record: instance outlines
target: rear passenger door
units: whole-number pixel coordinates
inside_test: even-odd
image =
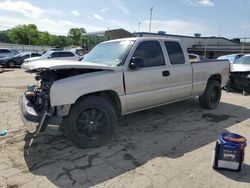
[[[169,89],[170,78],[167,73],[169,73],[169,67],[166,65],[162,49],[162,46],[159,41],[155,40],[150,41],[143,41],[136,45],[135,43],[135,49],[131,50],[132,56],[128,57],[130,62],[132,58],[139,58],[143,59],[144,63],[139,69],[132,70],[128,67],[126,71],[124,71],[125,83],[125,87],[127,103],[127,112],[130,112],[153,106],[158,105],[165,103],[169,100],[170,96],[170,87]]]
[[[170,83],[171,91],[171,99],[172,101],[182,99],[190,96],[192,91],[192,67],[188,59],[185,59],[185,58],[182,47],[178,41],[164,41],[164,45],[167,52],[170,65],[170,71],[171,79]]]

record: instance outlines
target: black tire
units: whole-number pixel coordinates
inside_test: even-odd
[[[9,63],[8,61],[8,67],[10,68],[14,68],[15,66],[15,62],[14,61],[10,61]]]
[[[117,116],[115,111],[112,105],[105,99],[101,97],[95,96],[90,96],[84,98],[73,105],[70,110],[69,114],[66,118],[65,127],[64,126],[65,135],[74,143],[78,146],[82,148],[91,148],[100,146],[105,144],[112,136],[115,130],[117,123]]]
[[[220,101],[221,97],[221,84],[216,80],[209,80],[207,86],[203,95],[199,96],[199,102],[202,107],[208,109],[213,109],[217,107]]]

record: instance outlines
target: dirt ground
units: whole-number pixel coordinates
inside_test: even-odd
[[[161,107],[132,114],[121,119],[115,135],[108,144],[99,148],[91,149],[81,149],[76,147],[69,141],[62,137],[40,135],[29,148],[28,146],[29,140],[27,131],[20,118],[18,102],[21,95],[27,85],[34,82],[33,75],[28,74],[19,69],[13,69],[0,74],[0,130],[7,129],[10,133],[4,137],[0,137],[0,187],[10,188],[25,187],[88,187],[92,186],[101,187],[190,187],[250,187],[250,147],[246,148],[244,169],[240,172],[220,171],[214,171],[211,166],[212,151],[220,133],[230,131],[241,134],[250,140],[250,96],[243,96],[239,93],[229,93],[223,92],[222,101],[216,110],[205,110],[200,108],[196,98]]]

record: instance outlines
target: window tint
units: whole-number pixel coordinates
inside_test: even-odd
[[[60,52],[54,52],[50,55],[53,59],[54,58],[64,57],[63,55],[62,57]]]
[[[36,53],[32,53],[31,56],[32,57],[38,57],[42,55]]]
[[[29,56],[28,54],[26,55],[21,56],[22,59],[26,59],[30,57]]]
[[[0,49],[0,53],[10,53],[12,51],[5,49]]]
[[[60,52],[60,57],[73,57],[75,55],[73,53],[69,52]]]
[[[144,64],[143,67],[161,66],[166,64],[165,63],[162,50],[160,45],[159,42],[155,41],[144,41],[146,42],[141,42],[138,46],[134,53],[133,57],[136,57],[141,58],[144,60]]]
[[[174,41],[165,41],[164,43],[167,50],[167,51],[169,58],[171,64],[185,64],[185,60],[183,52],[181,47],[179,43]]]

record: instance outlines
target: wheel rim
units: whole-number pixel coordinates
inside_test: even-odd
[[[213,103],[217,103],[219,98],[219,89],[216,87],[214,87],[211,94],[210,99],[211,102]]]
[[[108,127],[109,121],[108,114],[102,109],[98,107],[90,107],[84,109],[78,113],[75,119],[74,125],[76,133],[80,136],[85,138],[94,139],[98,139],[105,135],[106,131]]]
[[[13,62],[9,62],[9,67],[13,68],[15,65],[15,63]]]

